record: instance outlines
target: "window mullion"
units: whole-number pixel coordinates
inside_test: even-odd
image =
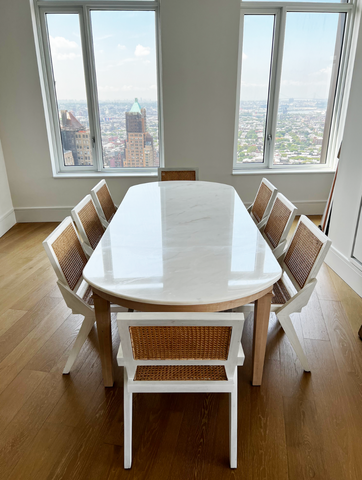
[[[82,13],[81,30],[85,77],[87,93],[88,111],[90,126],[92,151],[92,155],[94,162],[94,166],[97,171],[101,171],[103,168],[103,162],[101,142],[101,133],[100,129],[98,104],[95,71],[94,62],[93,43],[89,8],[83,5],[82,9]]]
[[[282,7],[278,13],[277,18],[275,32],[275,52],[273,60],[272,78],[270,92],[268,111],[267,138],[266,151],[266,162],[269,168],[273,168],[273,162],[275,146],[275,138],[278,114],[279,98],[281,78],[283,57],[284,44],[286,20],[286,8]]]

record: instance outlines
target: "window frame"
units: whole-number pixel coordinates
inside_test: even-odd
[[[348,99],[348,78],[351,74],[350,62],[351,58],[351,46],[356,7],[353,0],[349,3],[293,2],[286,0],[277,2],[241,1],[239,36],[237,83],[235,121],[233,159],[233,174],[258,173],[290,173],[325,172],[334,171],[336,167],[336,157],[342,138],[345,112]],[[301,165],[277,165],[273,163],[279,101],[287,12],[324,13],[345,13],[346,17],[334,97],[328,99],[327,112],[331,102],[333,103],[330,113],[330,125],[328,137],[323,136],[322,153],[325,157],[325,163]],[[237,163],[237,156],[242,67],[243,35],[244,16],[249,14],[254,15],[275,15],[270,72],[265,132],[264,151],[264,161],[260,163]],[[268,140],[268,135],[272,135],[272,141]]]
[[[148,0],[144,1],[132,0],[128,1],[120,0],[33,0],[33,20],[44,105],[48,135],[53,177],[93,177],[116,176],[134,176],[141,177],[158,175],[158,167],[143,167],[139,168],[125,167],[112,168],[103,166],[101,131],[92,30],[91,17],[91,11],[155,11],[155,30],[157,93],[158,131],[159,159],[160,166],[164,165],[163,146],[163,119],[161,77],[160,7],[160,0]],[[46,19],[46,14],[77,14],[79,19],[82,55],[88,111],[91,146],[92,150],[93,166],[82,166],[78,165],[66,166],[64,162],[58,115],[58,108],[55,87],[55,80],[53,76],[51,54]]]

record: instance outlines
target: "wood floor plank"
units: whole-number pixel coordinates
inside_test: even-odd
[[[329,337],[320,305],[319,299],[316,292],[314,291],[307,305],[301,310],[300,316],[303,334],[304,338],[319,340],[324,340],[328,341]]]
[[[319,298],[325,300],[339,301],[340,299],[338,290],[335,285],[331,277],[331,271],[329,267],[324,263],[321,268],[317,276],[317,280],[316,291]]]
[[[9,309],[0,315],[0,337],[10,328],[20,319],[27,313],[27,311],[11,309]]]
[[[344,479],[355,480],[362,478],[362,459],[360,453],[360,432],[356,428],[354,417],[343,387],[343,382],[338,369],[331,344],[327,342],[315,340],[306,340],[306,352],[310,361],[312,370],[311,380],[313,388],[319,427],[319,442],[324,445],[324,454],[327,479],[334,480]],[[326,375],[326,372],[334,372],[330,375]]]
[[[8,387],[0,396],[0,431],[3,431],[23,405],[45,376],[45,373],[31,370],[22,370],[19,374]]]

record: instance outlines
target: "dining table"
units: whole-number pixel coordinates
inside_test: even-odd
[[[235,189],[231,185],[200,181],[170,181],[145,183],[130,187],[84,270],[83,276],[92,288],[98,334],[103,380],[105,387],[113,387],[112,354],[112,338],[110,304],[116,304],[132,310],[151,312],[218,312],[232,309],[254,302],[253,355],[252,385],[261,385],[265,355],[273,284],[281,277],[282,269],[248,212]]]

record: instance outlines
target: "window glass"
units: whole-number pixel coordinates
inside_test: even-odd
[[[155,11],[92,11],[91,14],[97,85],[99,116],[104,168],[134,167],[138,168],[159,166],[158,111],[155,15]]]
[[[287,18],[280,92],[279,100],[277,126],[275,138],[274,164],[280,165],[291,164],[317,164],[323,161],[322,152],[324,141],[328,141],[330,116],[334,100],[336,79],[338,71],[344,22],[344,14],[334,13],[312,13],[288,12]]]
[[[47,14],[46,16],[49,39],[51,58],[54,79],[60,131],[61,137],[64,166],[93,166],[92,150],[87,151],[91,140],[83,138],[85,133],[90,137],[87,99],[84,73],[79,18],[78,14]]]
[[[237,163],[262,163],[264,159],[264,148],[267,110],[273,37],[274,25],[274,15],[244,15],[243,43],[239,119],[237,153]]]

